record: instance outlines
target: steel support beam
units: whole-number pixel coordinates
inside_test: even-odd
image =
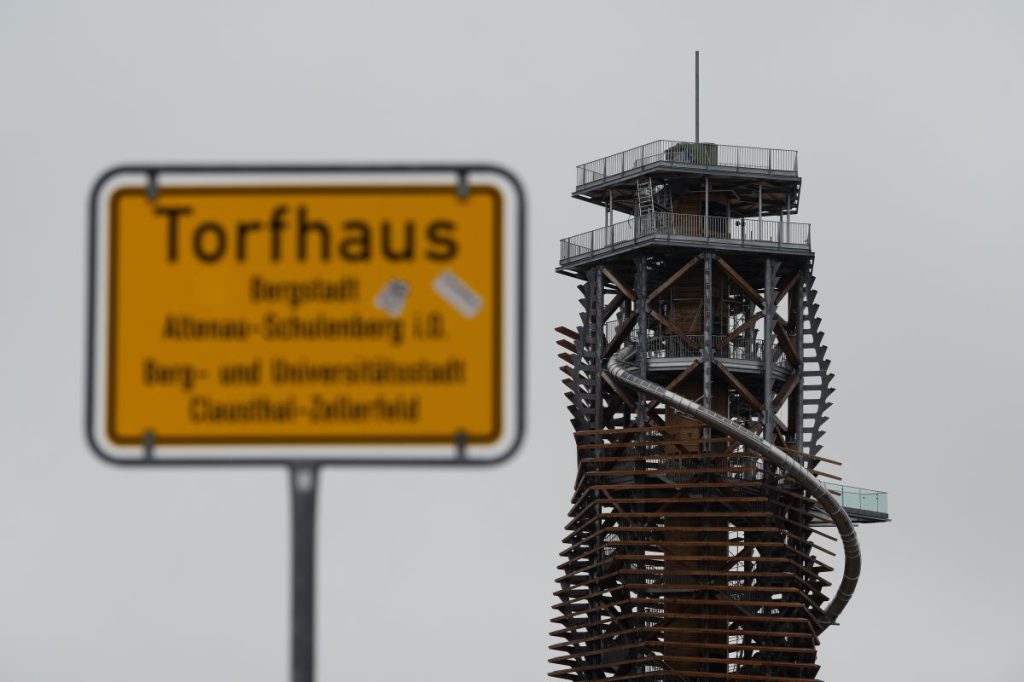
[[[799,369],[799,381],[794,395],[791,399],[795,401],[795,411],[796,419],[791,421],[795,439],[795,448],[800,452],[804,452],[804,379],[805,345],[804,332],[808,290],[808,268],[806,266],[801,268],[799,275],[800,279],[798,286],[799,296],[791,295],[791,300],[798,306],[796,323],[797,331],[797,351],[801,360],[801,365]]]
[[[636,362],[639,375],[646,378],[647,374],[647,360],[648,348],[647,337],[649,324],[648,315],[648,278],[646,257],[640,256],[634,259],[634,284],[633,291],[635,296],[637,320],[636,330],[637,336],[637,353]],[[647,421],[647,403],[643,395],[638,392],[636,400],[636,413],[638,426],[644,426]]]
[[[710,184],[709,177],[705,174],[704,181],[704,235],[706,239],[710,236],[709,229],[709,182]]]
[[[594,383],[595,419],[596,428],[602,428],[604,423],[602,391],[603,383],[599,377],[602,370],[601,365],[603,356],[605,340],[604,307],[604,280],[602,268],[595,268],[596,274],[591,296],[596,299],[590,309],[594,311],[595,318],[592,323],[595,329],[594,341],[595,345],[594,354],[596,367],[594,371],[599,376]]]
[[[703,277],[703,345],[702,350],[703,372],[703,384],[702,397],[704,406],[710,409],[712,397],[712,363],[714,352],[712,340],[713,308],[713,253],[707,250],[703,255],[704,272]],[[711,433],[705,426],[705,430],[709,434]]]
[[[763,414],[764,427],[763,436],[768,442],[772,442],[775,416],[773,408],[773,375],[774,365],[772,348],[774,337],[774,329],[776,317],[776,298],[775,294],[779,261],[766,257],[764,269],[764,309],[765,315],[763,321],[763,379],[764,383],[763,400],[764,409]]]

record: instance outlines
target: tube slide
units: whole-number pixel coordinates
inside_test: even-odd
[[[635,368],[626,363],[626,358],[633,354],[634,347],[626,345],[607,361],[607,370],[618,380],[669,405],[690,417],[739,441],[749,450],[756,453],[780,469],[812,495],[833,521],[839,533],[844,547],[845,563],[842,579],[836,593],[824,611],[826,618],[823,629],[833,624],[852,597],[860,572],[861,562],[859,546],[853,522],[838,501],[813,474],[794,458],[758,435],[723,416],[634,373]]]

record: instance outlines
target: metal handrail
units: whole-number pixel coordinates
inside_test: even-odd
[[[564,261],[598,251],[613,249],[616,245],[634,241],[639,238],[651,235],[663,235],[687,237],[694,239],[728,239],[744,244],[748,242],[760,245],[773,243],[778,245],[805,247],[810,250],[811,236],[811,227],[809,223],[748,218],[733,218],[660,212],[655,212],[638,218],[632,218],[562,239],[561,244],[561,260]]]
[[[658,140],[577,166],[577,188],[656,163],[667,163],[680,166],[707,169],[756,170],[774,174],[796,175],[798,171],[796,150],[724,145],[667,140]]]
[[[647,358],[681,358],[698,357],[702,352],[696,349],[703,347],[704,336],[700,334],[687,335],[686,339],[672,334],[657,334],[647,338]],[[740,360],[763,360],[765,344],[764,339],[736,339],[721,349],[717,348],[726,337],[719,335],[712,335],[711,339],[714,356],[718,358]],[[770,344],[773,363],[777,365],[788,365],[787,359],[781,347],[776,344]]]
[[[684,337],[669,333],[649,334],[646,340],[647,358],[683,358],[700,357],[704,342],[703,333],[688,334]],[[741,337],[732,338],[722,347],[723,342],[729,337],[725,335],[712,335],[711,340],[714,357],[723,359],[763,361],[765,344],[764,340]],[[772,363],[784,367],[790,366],[788,360],[782,348],[777,343],[770,343]],[[606,339],[614,338],[621,321],[613,319],[605,323],[604,332]],[[630,343],[638,343],[638,333],[635,327],[628,336]]]
[[[886,492],[852,486],[842,484],[826,483],[826,487],[832,494],[836,496],[844,508],[881,514],[888,514],[887,501],[887,496]]]

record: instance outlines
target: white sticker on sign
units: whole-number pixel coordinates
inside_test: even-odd
[[[450,270],[444,270],[433,280],[432,285],[433,290],[467,319],[472,319],[479,313],[483,305],[483,299],[467,284]]]
[[[409,294],[410,286],[406,281],[398,278],[392,278],[387,283],[383,289],[375,296],[374,301],[375,307],[386,313],[393,318],[399,317],[404,309]]]

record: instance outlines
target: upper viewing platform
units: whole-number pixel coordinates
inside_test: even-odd
[[[797,152],[789,150],[721,145],[710,142],[686,142],[659,140],[577,166],[577,187],[572,196],[605,208],[605,226],[561,240],[560,268],[576,268],[589,262],[648,247],[685,247],[775,254],[806,258],[811,256],[810,225],[790,220],[797,213],[801,181],[797,169]]]
[[[577,166],[577,192],[640,175],[653,169],[660,169],[728,175],[740,175],[753,178],[798,178],[797,152],[792,150],[724,145],[707,142],[700,143],[665,140],[658,140]]]
[[[786,205],[793,214],[797,209],[800,183],[796,151],[780,149],[723,145],[710,142],[686,142],[667,140],[657,140],[649,143],[577,166],[576,188],[573,196],[593,203],[606,204],[610,199],[618,210],[630,210],[629,197],[637,180],[648,177],[685,189],[699,190],[698,185],[710,176],[713,189],[733,192],[734,216],[755,216],[759,209],[765,214],[775,214]]]

